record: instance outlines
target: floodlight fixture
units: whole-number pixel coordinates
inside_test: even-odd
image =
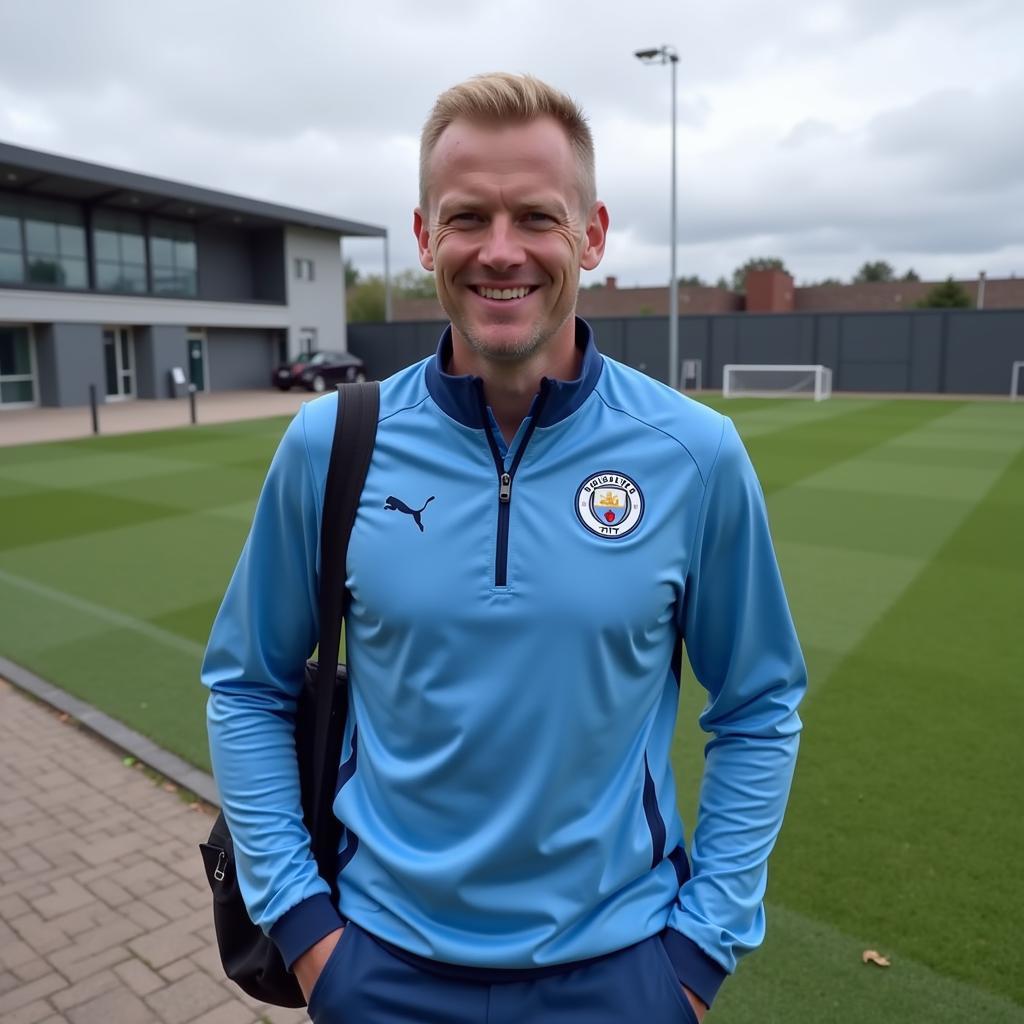
[[[678,286],[676,266],[677,199],[676,194],[676,68],[679,58],[675,48],[664,43],[661,47],[636,50],[633,55],[645,64],[669,64],[671,68],[671,151],[670,248],[671,254],[670,263],[669,324],[668,385],[676,389],[678,380]]]

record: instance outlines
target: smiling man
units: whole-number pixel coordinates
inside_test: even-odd
[[[574,314],[580,273],[602,259],[610,218],[596,195],[592,138],[582,114],[569,98],[531,77],[496,74],[478,77],[441,94],[423,131],[415,235],[450,321],[435,355],[383,382],[377,441],[349,548],[346,572],[352,599],[346,627],[351,693],[334,809],[345,828],[337,866],[340,907],[317,872],[299,810],[290,716],[315,635],[320,509],[338,396],[309,402],[288,429],[268,474],[250,536],[214,626],[204,666],[213,763],[235,842],[241,888],[251,915],[277,943],[304,990],[314,1022],[481,1024],[657,1024],[700,1020],[739,959],[763,941],[766,863],[781,825],[796,757],[806,674],[771,544],[761,489],[730,421],[599,352],[592,330]],[[671,758],[683,648],[708,698],[700,722],[709,734],[697,821],[689,834],[678,814]]]

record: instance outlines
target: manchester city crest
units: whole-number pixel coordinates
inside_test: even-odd
[[[617,472],[601,472],[588,477],[580,486],[576,495],[576,512],[582,524],[595,535],[612,539],[623,537],[632,532],[640,523],[644,509],[643,495],[636,483],[629,477]]]

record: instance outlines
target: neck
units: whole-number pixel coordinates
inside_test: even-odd
[[[474,375],[482,380],[486,399],[506,441],[510,443],[527,413],[544,377],[571,381],[580,375],[582,357],[575,344],[575,319],[573,315],[556,334],[525,359],[513,361],[495,360],[473,349],[453,326],[452,333],[452,358],[449,372],[458,375]]]

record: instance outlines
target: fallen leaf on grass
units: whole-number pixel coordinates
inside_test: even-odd
[[[62,713],[58,715],[58,720],[62,723],[67,723],[70,719],[70,715],[67,713]]]
[[[887,967],[891,966],[889,959],[874,950],[865,950],[862,954],[862,962],[866,964],[870,962],[882,967]]]
[[[172,783],[168,782],[164,783],[162,788],[169,793],[173,793],[177,792],[177,786]]]

